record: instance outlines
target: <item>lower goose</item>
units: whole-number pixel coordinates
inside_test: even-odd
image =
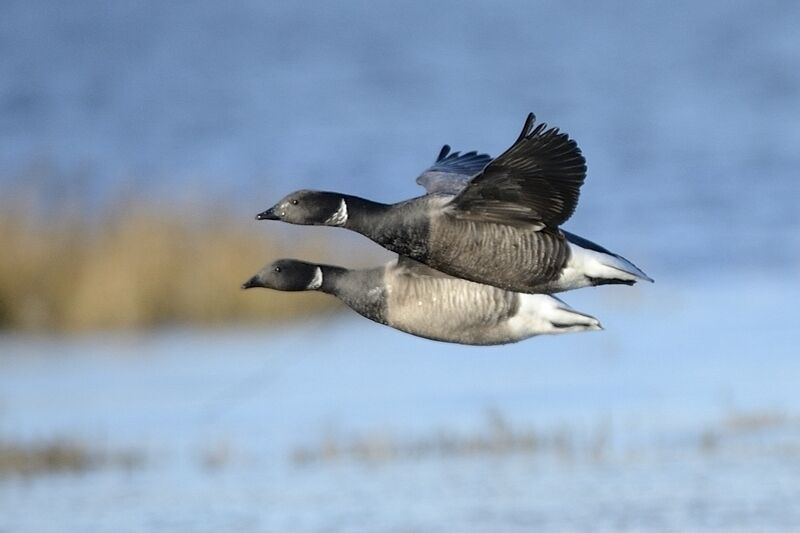
[[[260,287],[284,291],[318,290],[335,296],[356,312],[371,320],[420,337],[447,342],[471,345],[496,345],[516,342],[536,335],[597,330],[602,329],[598,320],[591,316],[574,310],[562,301],[550,295],[517,293],[452,277],[402,256],[397,260],[379,268],[352,270],[336,266],[315,264],[292,259],[282,259],[269,264],[241,286],[245,289]]]

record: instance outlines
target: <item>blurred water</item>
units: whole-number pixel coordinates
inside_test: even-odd
[[[800,528],[800,365],[796,356],[797,328],[786,305],[800,296],[800,289],[771,283],[738,293],[741,304],[731,303],[729,279],[697,291],[674,286],[578,291],[570,299],[577,307],[604,315],[605,332],[533,339],[516,345],[485,349],[440,344],[408,336],[351,315],[280,329],[211,332],[165,331],[157,335],[37,339],[5,336],[0,342],[0,436],[12,442],[67,437],[105,449],[135,449],[146,454],[144,466],[128,469],[110,467],[83,473],[0,478],[0,529],[10,531],[114,530],[199,531],[237,530],[268,531],[530,531],[643,530],[684,531],[785,531]],[[567,435],[566,449],[482,454],[439,453],[366,459],[346,454],[306,464],[291,459],[300,449],[312,450],[376,434],[402,447],[439,435],[486,435],[486,410],[500,413],[511,427]]]
[[[563,295],[570,304],[600,317],[607,329],[602,333],[535,339],[509,347],[478,349],[444,345],[409,337],[351,316],[279,329],[218,332],[179,331],[66,338],[0,337],[0,437],[16,442],[69,437],[104,448],[145,450],[145,466],[0,481],[1,531],[443,531],[693,531],[786,531],[800,528],[799,335],[793,315],[800,292],[799,124],[800,94],[800,5],[793,2],[521,2],[318,2],[62,2],[5,0],[0,7],[0,193],[13,200],[33,189],[55,204],[76,195],[91,208],[128,193],[180,201],[216,201],[248,218],[293,188],[336,189],[390,202],[420,193],[412,178],[433,159],[442,143],[498,154],[513,140],[528,110],[577,138],[590,166],[579,209],[566,227],[627,255],[658,281],[654,286],[587,290]],[[513,425],[591,437],[599,428],[609,436],[604,458],[585,454],[565,459],[534,454],[407,458],[372,463],[350,458],[299,466],[290,459],[298,447],[318,447],[331,434],[346,441],[378,430],[406,443],[442,432],[484,432],[486,409],[500,411]],[[740,413],[778,415],[783,424],[731,434],[709,450],[706,439]]]

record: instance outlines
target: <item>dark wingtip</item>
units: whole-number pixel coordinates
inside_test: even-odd
[[[522,140],[527,137],[530,132],[534,122],[535,122],[536,118],[534,113],[530,112],[527,116],[523,127],[516,141],[514,142],[518,142]]]
[[[444,159],[449,153],[451,149],[451,147],[447,144],[445,144],[440,151],[436,160],[438,162]]]

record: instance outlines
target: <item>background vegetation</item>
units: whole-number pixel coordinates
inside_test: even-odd
[[[335,246],[313,236],[287,244],[248,215],[193,205],[163,205],[142,198],[113,203],[114,209],[88,215],[68,202],[60,206],[43,208],[31,199],[7,198],[0,204],[0,248],[4,259],[0,263],[0,330],[77,332],[91,330],[153,327],[178,323],[223,324],[246,320],[286,320],[310,313],[328,312],[338,308],[337,300],[318,293],[291,294],[274,291],[241,291],[240,284],[269,261],[285,256],[332,262]]]

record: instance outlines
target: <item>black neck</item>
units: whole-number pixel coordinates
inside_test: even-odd
[[[349,271],[345,268],[331,265],[318,265],[321,270],[323,279],[321,287],[317,290],[333,295],[337,295],[340,286]]]
[[[384,275],[384,266],[370,269],[352,270],[330,265],[318,265],[322,271],[323,281],[320,290],[336,297],[346,305],[360,314],[370,319],[383,324],[387,324],[387,306],[385,294]]]
[[[424,201],[421,206],[418,198],[394,204],[383,204],[351,196],[344,197],[348,207],[348,218],[344,226],[365,236],[386,248],[399,254],[408,256],[423,262],[426,253],[425,244],[429,229],[429,218],[425,209]]]
[[[390,212],[392,205],[380,203],[354,196],[344,195],[343,197],[346,203],[348,211],[348,217],[344,227],[362,234],[371,238],[375,235],[379,228],[385,224],[387,214]]]

